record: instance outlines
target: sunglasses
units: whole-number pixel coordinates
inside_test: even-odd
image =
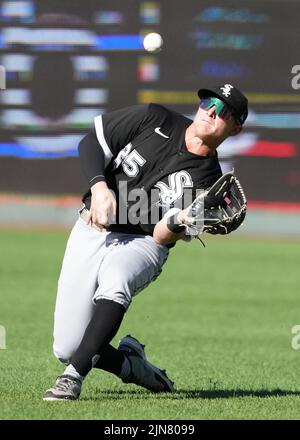
[[[209,110],[212,106],[215,106],[216,108],[215,112],[219,117],[225,121],[228,121],[232,115],[232,113],[227,105],[221,100],[215,97],[206,97],[201,99],[199,107],[205,110]]]

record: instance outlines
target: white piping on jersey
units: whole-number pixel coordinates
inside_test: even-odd
[[[94,180],[99,177],[103,177],[105,180],[105,176],[103,175],[96,175],[96,176],[92,178],[89,182],[90,183]]]
[[[105,167],[108,165],[111,160],[113,156],[112,152],[108,146],[104,136],[103,128],[102,115],[101,115],[94,117],[94,121],[96,132],[97,138],[104,152],[105,158]]]

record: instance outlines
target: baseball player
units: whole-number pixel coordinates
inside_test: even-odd
[[[99,368],[116,375],[125,383],[133,383],[154,392],[174,392],[174,384],[164,371],[148,362],[143,345],[135,338],[129,335],[122,338],[117,349],[109,344],[119,329],[125,313],[134,297],[159,276],[170,250],[179,239],[189,240],[205,231],[213,233],[227,233],[239,226],[245,214],[245,198],[242,209],[234,206],[241,188],[229,191],[235,179],[232,174],[222,176],[217,154],[217,147],[228,137],[239,133],[248,114],[246,97],[232,84],[224,84],[213,88],[199,90],[200,106],[193,121],[178,113],[157,104],[136,105],[95,117],[95,128],[83,138],[79,145],[79,157],[89,188],[83,199],[84,205],[68,240],[58,284],[54,328],[54,355],[67,366],[52,388],[48,389],[44,395],[44,400],[75,400],[79,398],[83,381],[92,368]],[[196,190],[203,190],[205,211],[209,211],[210,219],[198,230],[195,222],[201,216]],[[191,204],[178,206],[188,191],[193,195]],[[226,198],[226,206],[221,209],[222,204]],[[231,211],[225,220],[225,213]]]

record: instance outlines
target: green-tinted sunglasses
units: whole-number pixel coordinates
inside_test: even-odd
[[[216,107],[216,113],[219,117],[225,121],[228,121],[232,115],[232,113],[226,103],[219,99],[215,97],[204,97],[206,98],[201,98],[200,104],[200,108],[207,110],[214,106]]]

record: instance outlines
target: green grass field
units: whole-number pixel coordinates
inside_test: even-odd
[[[52,354],[52,320],[55,298],[56,285],[67,236],[65,232],[32,232],[0,231],[1,252],[0,267],[0,323],[7,331],[7,350],[0,350],[0,419],[131,419],[300,419],[300,351],[291,348],[291,328],[300,322],[299,292],[300,278],[299,263],[300,241],[232,237],[211,237],[206,239],[206,249],[196,242],[189,244],[181,243],[173,250],[160,278],[136,298],[127,314],[116,341],[129,332],[146,344],[146,351],[150,361],[167,370],[177,387],[177,393],[155,395],[133,385],[125,385],[116,377],[100,371],[92,371],[85,383],[80,402],[43,402],[41,398],[45,390],[64,369]]]

